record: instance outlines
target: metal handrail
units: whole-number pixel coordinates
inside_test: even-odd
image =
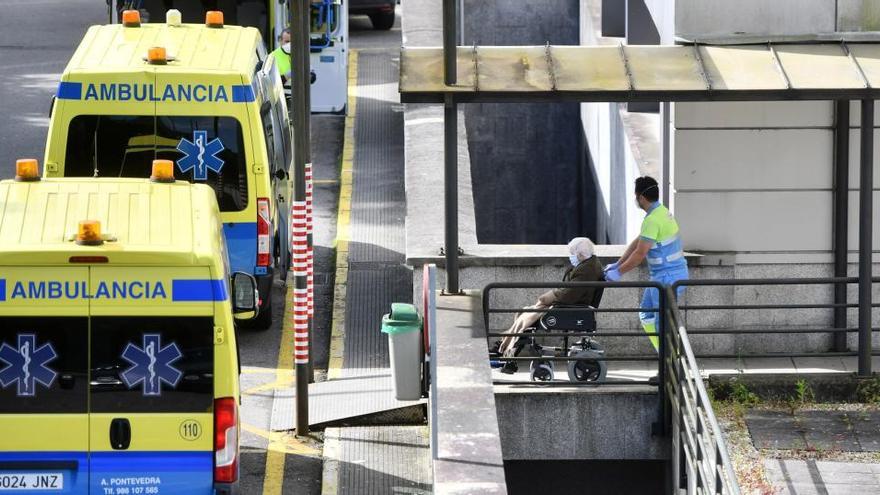
[[[768,327],[761,328],[759,323],[755,328],[707,328],[691,329],[688,335],[739,335],[762,334],[815,334],[826,333],[843,337],[847,334],[860,334],[860,344],[857,351],[847,351],[836,346],[833,353],[825,352],[749,352],[743,356],[750,357],[775,357],[836,356],[859,357],[859,375],[868,375],[870,371],[870,357],[880,355],[880,352],[872,350],[870,345],[862,345],[862,338],[869,342],[871,333],[879,328],[848,327],[835,318],[835,324],[828,328],[791,326],[778,328]],[[694,289],[701,287],[739,287],[748,286],[761,287],[818,286],[822,285],[838,287],[861,283],[858,277],[813,277],[809,278],[741,279],[692,279],[677,281],[670,286],[674,293],[683,288]],[[783,310],[824,309],[844,312],[850,308],[857,308],[861,311],[866,310],[859,304],[851,304],[845,300],[832,303],[802,303],[784,304],[778,303],[758,304],[715,304],[699,305],[681,304],[676,307],[681,312],[724,310]],[[732,357],[728,354],[699,354],[699,358],[721,358]],[[871,302],[866,307],[870,313],[870,308],[880,307],[880,303]],[[871,282],[880,282],[880,277],[872,277]]]
[[[689,340],[688,335],[676,303],[673,289],[667,288],[667,310],[664,315],[667,320],[665,366],[667,370],[665,388],[671,411],[673,455],[672,465],[674,490],[681,487],[683,465],[688,479],[688,493],[708,493],[737,495],[741,493],[733,466],[730,460],[725,440],[716,418]]]

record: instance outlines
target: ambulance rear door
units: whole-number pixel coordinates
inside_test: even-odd
[[[79,296],[90,291],[88,268],[76,266],[39,268],[0,266],[0,493],[55,494],[79,494],[88,492],[89,472],[88,358],[89,335],[88,300]]]
[[[214,370],[214,300],[226,297],[226,282],[210,279],[209,269],[192,267],[170,268],[95,266],[90,270],[93,289],[91,327],[91,385],[90,390],[91,494],[123,495],[152,494],[209,494],[213,492],[214,447],[213,438]]]

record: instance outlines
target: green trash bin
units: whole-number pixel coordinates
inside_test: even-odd
[[[395,395],[398,400],[417,400],[421,398],[421,366],[422,362],[421,347],[421,337],[422,321],[413,305],[402,303],[392,303],[391,313],[383,316],[381,331],[388,335],[390,361],[394,385]]]

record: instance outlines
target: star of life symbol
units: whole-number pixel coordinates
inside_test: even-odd
[[[194,180],[201,181],[207,180],[209,169],[219,174],[224,165],[224,161],[216,156],[219,153],[225,149],[220,139],[215,138],[208,142],[206,131],[195,130],[193,134],[193,142],[183,137],[177,146],[177,150],[183,153],[184,157],[178,160],[177,164],[181,172],[185,173],[192,169]]]
[[[122,373],[123,382],[131,389],[142,383],[143,396],[161,396],[161,382],[173,388],[177,387],[183,373],[172,365],[181,358],[182,354],[175,343],[162,347],[160,334],[143,334],[143,346],[139,347],[132,343],[128,343],[122,354],[122,358],[130,363],[131,367]]]
[[[36,384],[38,383],[47,388],[51,387],[57,377],[57,373],[46,365],[58,357],[50,342],[37,347],[36,336],[32,334],[17,334],[17,347],[11,346],[5,342],[0,347],[0,363],[5,363],[6,367],[0,370],[0,387],[5,388],[15,383],[17,384],[17,396],[24,397],[32,397],[36,395]]]

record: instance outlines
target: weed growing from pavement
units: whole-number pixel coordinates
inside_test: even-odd
[[[858,386],[856,394],[859,401],[868,404],[880,404],[880,375],[876,375],[871,378],[861,381]]]
[[[803,379],[799,379],[795,384],[795,399],[799,404],[804,405],[815,401],[815,395],[811,386],[807,380]]]

